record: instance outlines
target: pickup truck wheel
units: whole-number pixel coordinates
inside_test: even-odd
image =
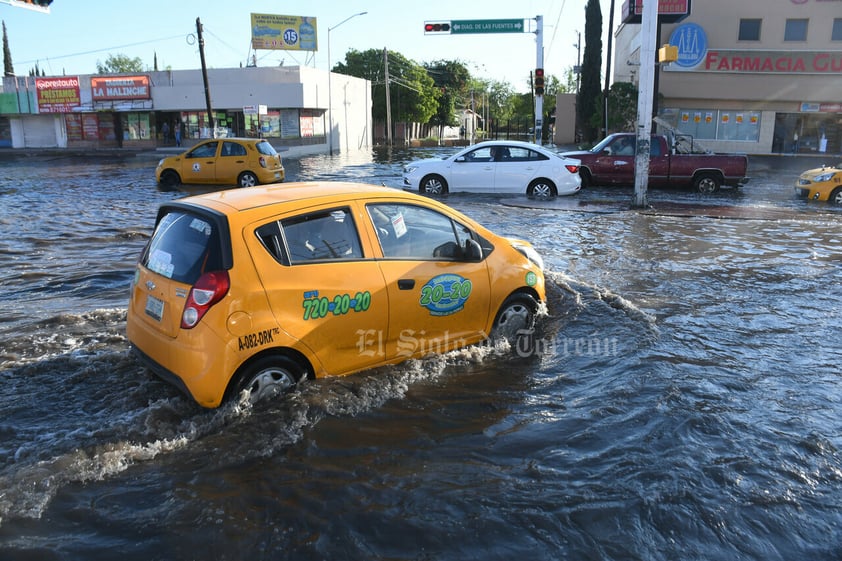
[[[527,195],[531,197],[542,198],[552,198],[558,195],[555,185],[551,181],[544,179],[537,179],[530,183],[527,189]]]
[[[842,188],[836,188],[831,194],[828,199],[828,201],[835,205],[842,205]]]
[[[592,178],[589,171],[584,168],[580,168],[581,188],[584,189],[590,187],[592,184]]]
[[[712,194],[718,191],[722,183],[717,175],[707,173],[709,174],[702,174],[697,177],[694,184],[697,191],[703,194]]]
[[[445,179],[438,175],[430,175],[423,178],[420,184],[420,192],[423,193],[435,195],[439,195],[446,194],[448,191],[447,183]]]

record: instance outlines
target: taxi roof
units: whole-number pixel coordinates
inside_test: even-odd
[[[226,214],[282,203],[292,204],[298,202],[305,206],[320,202],[326,202],[331,199],[342,200],[375,197],[396,197],[404,199],[417,200],[418,196],[393,188],[353,182],[333,181],[329,182],[294,182],[225,190],[187,197],[178,201],[212,208]]]

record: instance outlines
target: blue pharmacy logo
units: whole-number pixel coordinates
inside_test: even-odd
[[[678,59],[674,64],[684,68],[693,68],[703,61],[707,51],[708,45],[706,34],[704,30],[700,25],[693,23],[687,23],[679,26],[674,30],[670,37],[669,44],[678,48]]]

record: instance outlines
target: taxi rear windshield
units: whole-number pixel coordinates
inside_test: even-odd
[[[146,249],[141,257],[141,264],[152,271],[175,281],[192,285],[206,272],[222,269],[221,254],[219,250],[219,233],[210,221],[198,215],[180,211],[171,211],[161,218]]]
[[[257,142],[256,147],[259,153],[265,155],[274,156],[278,154],[272,145],[267,141],[262,141],[258,143]]]

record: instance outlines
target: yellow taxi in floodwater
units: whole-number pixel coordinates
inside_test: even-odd
[[[394,189],[354,183],[317,183],[313,182],[220,191],[167,202],[159,208],[155,229],[136,266],[128,310],[127,335],[134,352],[158,375],[176,385],[200,405],[211,409],[246,390],[251,402],[289,390],[304,379],[353,373],[361,370],[446,351],[501,336],[511,340],[529,335],[545,296],[542,258],[528,242],[497,236],[468,217],[435,200]]]
[[[263,138],[221,138],[202,141],[190,149],[178,155],[161,159],[156,169],[156,179],[161,185],[172,187],[182,183],[189,184],[208,184],[247,187],[258,185],[284,182],[285,172],[280,156],[271,144]]]
[[[842,162],[835,166],[824,166],[806,171],[801,174],[795,185],[795,192],[798,197],[810,200],[823,201],[828,201],[836,205],[842,205]]]

